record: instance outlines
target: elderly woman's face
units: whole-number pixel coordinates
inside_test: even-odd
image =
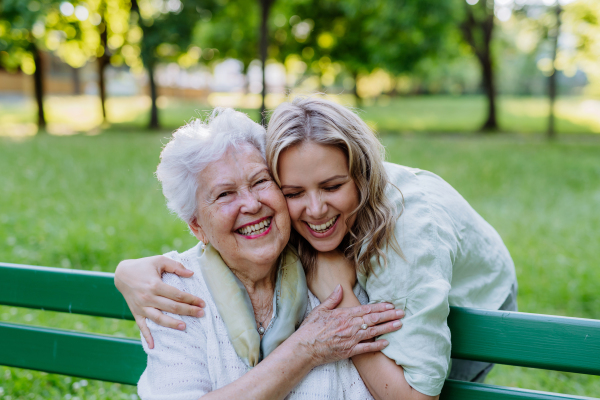
[[[257,268],[261,266],[272,266],[288,242],[290,234],[290,220],[285,200],[280,190],[273,180],[265,162],[258,150],[249,145],[243,145],[236,148],[229,148],[220,160],[212,163],[201,172],[199,178],[199,190],[197,196],[197,224],[190,225],[200,240],[211,243],[231,268],[247,265]]]

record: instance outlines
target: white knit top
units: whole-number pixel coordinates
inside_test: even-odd
[[[147,367],[138,383],[138,393],[142,400],[194,400],[209,392],[225,386],[244,375],[248,370],[236,353],[228,337],[227,331],[203,279],[197,260],[198,249],[195,247],[183,253],[172,252],[165,255],[181,263],[188,269],[195,271],[192,278],[182,278],[172,274],[164,274],[162,278],[164,282],[181,290],[195,295],[206,301],[205,317],[199,318],[164,313],[174,318],[182,320],[186,323],[186,331],[180,331],[160,326],[147,319],[147,323],[155,342],[155,348],[150,350],[142,336],[143,347],[148,355]],[[288,395],[287,399],[373,399],[350,359],[320,366],[312,370]],[[319,300],[309,292],[309,299],[307,313],[319,304]],[[368,301],[363,292],[357,294],[362,303]]]

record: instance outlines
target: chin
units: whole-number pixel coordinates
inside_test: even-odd
[[[326,253],[324,252],[329,252],[334,250],[337,249],[341,242],[341,239],[340,241],[334,240],[322,241],[313,241],[307,240],[312,247],[319,252]]]

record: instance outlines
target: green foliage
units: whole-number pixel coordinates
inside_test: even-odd
[[[36,68],[32,52],[33,46],[44,47],[44,39],[46,35],[46,29],[47,21],[60,21],[60,13],[58,9],[58,1],[54,0],[31,1],[5,0],[0,3],[0,65],[10,70],[21,68],[26,74],[33,74]]]
[[[194,29],[201,16],[214,6],[212,1],[180,0],[182,1],[163,2],[160,9],[154,8],[155,2],[145,1],[140,1],[140,24],[143,34],[140,47],[142,61],[147,67],[154,66],[159,60],[166,61],[176,61],[184,54],[188,52]],[[197,62],[200,56],[197,51],[193,51],[188,56]]]
[[[208,61],[229,58],[234,58],[240,60],[246,70],[252,61],[258,58],[260,13],[258,1],[240,0],[228,1],[225,7],[215,7],[211,13],[208,9],[202,11],[202,21],[196,26],[193,37],[193,43],[201,48],[206,49],[206,53],[203,52],[203,58]]]
[[[382,68],[394,74],[410,71],[423,59],[440,57],[451,53],[445,52],[445,47],[451,43],[451,24],[453,20],[453,12],[449,2],[439,2],[434,0],[401,2],[386,0],[378,0],[366,2],[355,0],[342,2],[330,0],[295,0],[274,7],[273,14],[285,16],[280,27],[275,32],[275,40],[280,49],[279,58],[298,57],[309,66],[309,73],[318,74],[339,74],[339,65],[355,79],[360,74],[368,74],[376,68]],[[289,17],[289,24],[285,22]]]

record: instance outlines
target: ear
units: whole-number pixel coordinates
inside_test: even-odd
[[[190,223],[188,225],[191,230],[196,238],[202,242],[206,244],[208,243],[208,239],[204,232],[202,228],[198,223],[196,217],[194,217]]]

